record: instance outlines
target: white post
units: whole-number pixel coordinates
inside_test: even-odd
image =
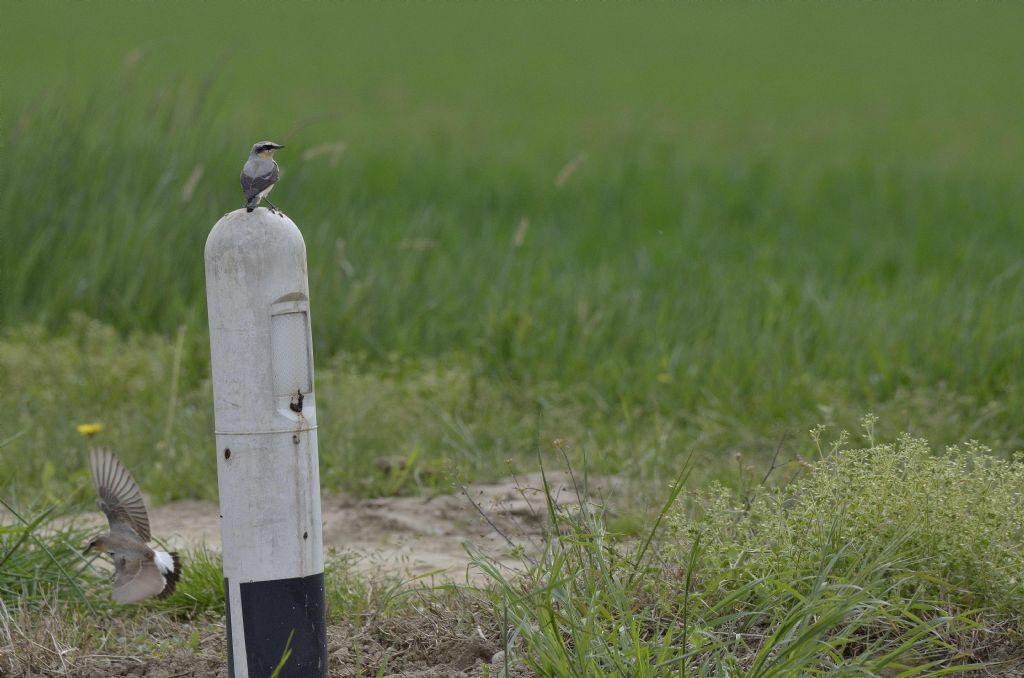
[[[291,655],[280,676],[327,677],[327,668],[322,535],[311,333],[305,244],[299,230],[289,218],[260,207],[250,214],[241,208],[222,217],[213,228],[206,243],[205,260],[216,436],[223,559],[227,613],[229,674],[234,678],[266,678],[280,661],[290,636]]]

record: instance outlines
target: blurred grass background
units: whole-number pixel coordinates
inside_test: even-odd
[[[117,447],[150,494],[214,497],[202,250],[208,230],[222,214],[241,205],[237,174],[252,142],[266,137],[285,144],[275,202],[301,227],[308,246],[325,488],[371,493],[401,492],[508,472],[550,452],[554,437],[589,455],[596,470],[663,479],[691,449],[705,461],[695,477],[742,478],[733,452],[759,463],[788,435],[787,454],[811,446],[803,432],[820,421],[846,428],[871,409],[891,431],[912,430],[939,445],[980,437],[1002,455],[1023,445],[1024,313],[1024,52],[1018,36],[1024,10],[1011,3],[763,4],[404,4],[3,3],[3,207],[0,211],[0,405],[3,409],[0,485],[17,494],[62,493],[83,474],[84,447],[97,441]],[[88,420],[106,423],[97,440],[82,440],[73,426]],[[417,473],[389,477],[392,457],[415,460]]]

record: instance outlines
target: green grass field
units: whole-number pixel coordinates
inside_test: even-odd
[[[533,456],[540,431],[589,445],[602,470],[661,475],[691,449],[712,461],[741,453],[762,458],[787,433],[794,451],[810,445],[804,431],[822,421],[849,429],[866,410],[881,413],[884,427],[926,434],[937,446],[977,436],[1005,455],[1024,441],[1016,416],[1024,406],[1024,271],[1022,266],[1024,56],[1015,39],[1016,7],[939,4],[925,12],[908,4],[845,7],[493,6],[317,5],[297,14],[282,6],[244,17],[231,4],[162,7],[44,2],[8,7],[20,30],[4,41],[6,139],[0,313],[4,325],[6,433],[28,430],[5,454],[3,482],[36,485],[44,457],[31,451],[53,449],[59,477],[76,467],[74,423],[132,416],[103,435],[130,459],[148,458],[173,424],[192,459],[205,460],[210,429],[202,247],[212,223],[240,203],[237,173],[252,140],[268,137],[287,144],[276,200],[300,226],[307,240],[320,386],[342,385],[322,402],[326,460],[348,458],[346,435],[364,457],[407,456],[418,446],[425,461],[460,457],[460,466],[483,474],[500,460]],[[27,323],[44,325],[47,336],[68,336],[75,313],[94,318],[158,351],[159,363],[139,371],[114,337],[54,369],[60,347],[19,334]],[[374,434],[342,429],[366,404],[360,378],[400,392],[439,368],[454,382],[444,402],[408,403],[392,392],[374,403]],[[167,413],[175,338],[184,325],[178,395],[198,406]],[[410,436],[388,433],[388,420],[409,415],[439,431]],[[210,496],[210,483],[189,484],[160,493]],[[494,393],[477,408],[477,383]],[[354,486],[341,470],[335,485]]]
[[[904,431],[927,438],[935,451],[976,438],[1006,461],[1024,442],[1024,53],[1019,36],[1024,10],[1014,3],[768,4],[359,3],[311,4],[8,2],[3,2],[0,273],[0,493],[20,506],[91,502],[84,454],[93,443],[114,446],[153,499],[216,498],[202,245],[217,218],[242,204],[237,175],[252,142],[266,138],[286,144],[274,200],[302,229],[308,248],[324,491],[374,495],[440,491],[461,480],[488,478],[584,458],[591,472],[622,474],[638,484],[630,511],[649,516],[690,454],[689,488],[719,481],[743,495],[764,475],[776,450],[786,466],[770,477],[780,485],[803,472],[793,460],[818,458],[809,429],[824,423],[834,438],[873,411],[880,440]],[[383,471],[395,458],[411,461],[417,471],[396,477]],[[102,422],[95,438],[82,437],[76,424]],[[550,648],[538,652],[555,666],[565,658]]]

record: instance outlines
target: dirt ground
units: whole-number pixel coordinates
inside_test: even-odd
[[[484,576],[472,567],[463,543],[470,542],[510,569],[522,569],[522,561],[514,552],[536,553],[540,547],[546,507],[539,473],[498,482],[474,484],[455,495],[361,499],[339,496],[322,497],[324,547],[349,555],[355,570],[432,582],[481,583]],[[478,618],[470,603],[458,610],[462,622],[454,623],[452,610],[430,606],[411,615],[367,620],[360,629],[348,622],[327,628],[330,677],[387,676],[394,678],[461,678],[500,675],[505,663],[496,628],[487,628],[490,612],[480,607],[479,624],[467,623],[465,615]],[[227,677],[224,623],[214,620],[193,624],[154,619],[152,628],[122,629],[125,636],[158,639],[170,633],[199,634],[199,646],[154,653],[144,651],[133,657],[80,656],[55,671],[52,662],[44,672],[31,669],[29,656],[10,676],[60,675],[94,678],[110,676],[144,678]],[[182,549],[202,545],[220,548],[218,506],[213,502],[177,501],[150,510],[151,530],[170,547]],[[565,508],[579,502],[571,476],[557,473],[546,477],[556,502]],[[618,490],[615,478],[590,479],[590,496],[597,502]],[[535,675],[520,664],[510,664],[509,678]],[[77,520],[102,526],[103,516],[96,511]],[[40,628],[41,638],[54,635]]]
[[[545,510],[540,473],[495,482],[469,485],[462,494],[424,497],[395,497],[360,499],[342,496],[323,496],[322,501],[324,547],[354,556],[357,569],[406,577],[428,576],[461,583],[482,581],[480,572],[467,568],[469,559],[463,544],[470,541],[489,556],[510,567],[521,566],[522,560],[513,556],[514,549],[523,549],[530,554],[539,548]],[[218,506],[212,502],[176,501],[156,508],[150,514],[152,531],[171,547],[182,548],[204,544],[213,548],[221,546]],[[561,506],[577,503],[577,494],[571,477],[564,472],[546,475],[552,495]],[[599,498],[612,492],[619,485],[615,478],[592,478],[589,485],[591,497]],[[90,517],[101,524],[101,517],[98,513]]]
[[[434,628],[430,620],[407,620],[373,625],[373,629],[356,629],[350,626],[332,625],[328,628],[329,678],[354,678],[366,676],[383,676],[388,678],[476,678],[501,675],[504,664],[504,655],[493,641],[470,637],[456,637]],[[81,658],[65,672],[28,672],[11,674],[21,676],[58,675],[79,678],[228,678],[223,628],[208,628],[203,631],[203,650],[177,649],[168,653],[153,653],[147,656],[127,657],[93,656]],[[520,665],[514,663],[509,666],[508,678],[525,678],[537,675]]]

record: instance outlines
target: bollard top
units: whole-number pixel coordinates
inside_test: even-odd
[[[296,249],[301,251],[305,263],[305,245],[302,235],[295,223],[286,215],[279,212],[275,213],[266,208],[260,207],[250,213],[243,208],[227,213],[215,224],[208,237],[205,247],[205,256],[208,263],[228,252],[233,252],[237,255],[239,249],[252,249],[255,255],[270,245],[276,250]]]

